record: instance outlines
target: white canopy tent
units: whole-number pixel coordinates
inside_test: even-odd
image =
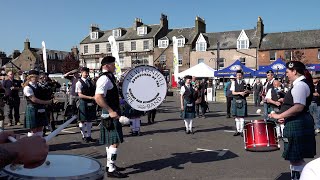
[[[197,77],[206,77],[213,78],[215,70],[209,66],[204,63],[200,63],[184,71],[179,73],[178,76],[178,77],[182,77],[181,78],[187,75],[189,75]]]

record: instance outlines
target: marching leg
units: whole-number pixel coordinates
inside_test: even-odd
[[[240,129],[239,127],[240,131],[240,134],[243,138],[243,133],[244,123],[244,119],[242,118],[240,118]]]
[[[84,125],[81,121],[79,124],[80,131],[82,136],[82,140],[85,141],[85,134]]]
[[[240,134],[240,120],[237,118],[235,118],[236,127],[236,131],[234,135],[232,136],[239,136]]]
[[[186,134],[187,134],[191,133],[189,131],[189,119],[184,119],[184,124],[185,122],[186,131],[185,129]]]
[[[193,125],[193,120],[191,118],[189,121],[189,130],[191,134],[195,133],[193,131],[192,123]]]

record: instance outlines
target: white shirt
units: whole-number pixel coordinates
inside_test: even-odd
[[[235,91],[235,83],[237,80],[238,84],[240,84],[245,80],[241,79],[242,80],[235,79],[235,80],[231,82],[230,91]]]
[[[24,95],[27,97],[33,96],[34,94],[33,90],[28,86],[25,86],[23,90]],[[31,82],[28,83],[35,88],[36,88],[36,85]]]
[[[77,93],[81,93],[82,91],[81,92],[82,86],[82,85],[80,81],[77,81],[75,89],[76,94]],[[80,79],[83,80],[86,84],[88,80],[89,81],[88,79],[82,78]]]
[[[304,82],[301,80],[305,79],[305,76],[300,76],[300,77],[296,79],[293,83],[293,89],[292,87],[291,91],[293,98],[294,104],[299,104],[306,105],[306,100],[307,98],[310,94],[310,90],[308,85]]]
[[[300,180],[319,180],[320,178],[320,158],[318,158],[310,162],[304,167],[300,177]]]
[[[180,91],[180,95],[183,95],[184,94],[186,90],[185,87],[186,85],[188,87],[189,86],[190,88],[191,84],[187,85],[186,83],[185,86],[183,86],[182,86]]]
[[[102,76],[97,80],[96,85],[96,89],[95,94],[104,94],[102,95],[106,96],[108,90],[111,90],[113,87],[112,81],[105,75]]]

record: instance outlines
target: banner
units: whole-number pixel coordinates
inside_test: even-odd
[[[120,64],[119,53],[115,38],[114,36],[110,36],[109,35],[108,40],[111,46],[111,52],[113,57],[115,57],[116,61],[115,60],[116,71],[116,75],[118,79],[120,78],[122,73],[121,72],[121,68]]]
[[[175,81],[178,82],[179,64],[178,59],[179,58],[178,53],[178,42],[175,36],[172,37],[173,45],[173,69]]]
[[[47,59],[46,48],[45,43],[46,42],[42,41],[42,46],[43,56],[43,60],[45,72],[47,72]],[[39,66],[38,68],[40,68]]]

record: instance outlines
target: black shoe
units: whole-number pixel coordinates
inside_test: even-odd
[[[114,165],[115,169],[115,171],[125,171],[126,169],[127,168],[121,167],[117,167],[119,166]],[[105,169],[107,173],[108,171],[108,167],[106,165]]]
[[[96,140],[91,137],[88,137],[86,138],[88,142],[96,142]]]
[[[194,134],[193,130],[191,129],[189,132],[192,134]]]
[[[240,134],[240,132],[236,132],[233,136],[239,136]]]
[[[243,132],[240,133],[241,137],[243,137]]]
[[[129,177],[127,175],[115,170],[116,171],[111,172],[107,172],[107,177],[122,178],[124,178]]]
[[[227,115],[227,118],[231,118],[231,116],[229,115]]]
[[[186,134],[190,134],[190,131],[188,130],[185,131]]]

